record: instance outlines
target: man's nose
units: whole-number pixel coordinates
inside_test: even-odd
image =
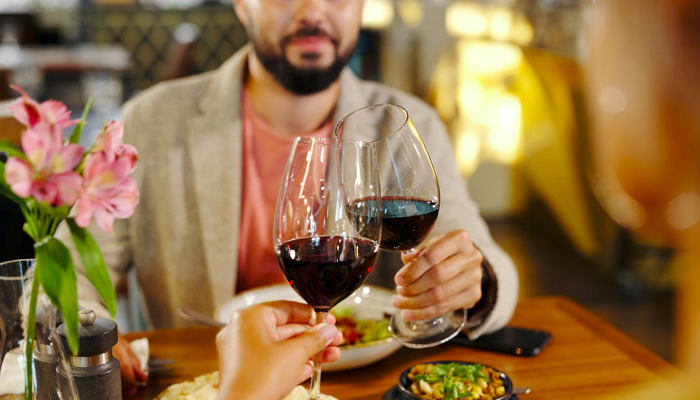
[[[326,9],[326,4],[327,0],[301,0],[297,2],[297,7],[295,11],[295,16],[298,22],[301,23],[314,26],[320,24],[323,20]]]

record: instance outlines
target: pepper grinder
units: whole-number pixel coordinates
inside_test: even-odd
[[[76,357],[69,354],[69,361],[79,397],[83,399],[122,400],[120,364],[118,360],[113,357],[112,349],[118,340],[117,324],[112,320],[100,318],[96,318],[96,314],[91,309],[84,309],[79,312],[80,327],[78,332],[79,342],[79,351]],[[63,324],[57,329],[65,348],[68,349],[66,326]],[[63,376],[63,371],[58,370]]]

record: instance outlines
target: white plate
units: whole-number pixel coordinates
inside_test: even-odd
[[[399,349],[402,345],[392,337],[384,340],[358,345],[341,347],[341,359],[333,363],[324,364],[323,370],[328,372],[344,370],[363,366],[385,358]],[[396,309],[391,302],[393,292],[380,287],[365,284],[338,305],[352,307],[354,316],[359,319],[380,319],[384,317],[384,313],[393,313]],[[281,284],[246,291],[239,294],[224,304],[217,313],[217,319],[225,323],[230,321],[231,314],[235,311],[252,305],[275,300],[290,300],[305,303],[301,298],[289,285]]]

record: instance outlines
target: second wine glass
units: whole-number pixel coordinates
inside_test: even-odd
[[[356,144],[374,149],[381,183],[381,205],[382,223],[381,248],[388,251],[409,251],[423,242],[428,236],[437,220],[440,204],[440,188],[433,164],[423,140],[406,110],[401,106],[390,104],[383,104],[365,107],[350,114],[340,121],[336,129],[336,137],[345,145]],[[460,309],[433,319],[418,321],[405,321],[399,311],[392,316],[390,323],[392,334],[407,347],[420,348],[436,346],[447,341],[457,335],[466,322],[466,310]],[[358,202],[349,206],[350,211],[364,202]]]
[[[378,206],[380,185],[372,149],[360,144],[341,145],[335,140],[316,138],[297,138],[294,142],[282,181],[278,198],[274,223],[274,244],[278,262],[287,281],[302,298],[315,309],[317,315],[316,324],[324,322],[331,308],[354,292],[365,280],[373,268],[378,254],[381,229],[381,216]],[[320,396],[321,353],[314,357],[309,399],[315,400]],[[351,222],[345,209],[345,203],[366,200],[367,206],[356,209]],[[344,171],[341,179],[341,167]]]

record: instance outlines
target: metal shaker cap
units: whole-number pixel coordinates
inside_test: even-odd
[[[95,312],[90,309],[84,309],[79,311],[79,319],[80,325],[78,334],[79,340],[79,348],[78,357],[83,357],[99,355],[107,352],[111,350],[118,340],[117,323],[111,320],[102,318],[97,318]],[[67,333],[65,322],[58,327],[58,332],[65,347],[68,348]]]

